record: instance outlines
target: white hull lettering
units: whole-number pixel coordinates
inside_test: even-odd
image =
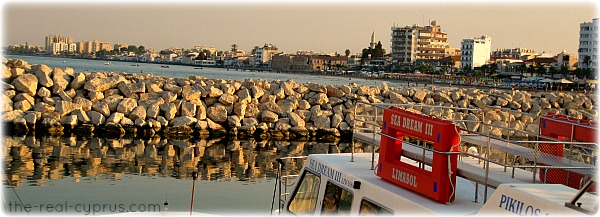
[[[521,216],[539,216],[539,215],[541,211],[539,208],[536,208],[532,205],[528,205],[524,202],[502,194],[499,205],[500,208],[504,208],[505,210],[518,215]]]
[[[395,168],[392,168],[392,178],[408,185],[413,187],[417,187],[417,183],[416,176],[409,174],[403,171],[399,170]]]
[[[309,161],[308,168],[309,168],[315,171],[316,173],[321,174],[327,177],[332,180],[347,186],[353,188],[353,182],[342,177],[342,173],[329,167],[326,165],[312,159]]]

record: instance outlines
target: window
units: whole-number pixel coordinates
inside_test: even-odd
[[[315,210],[319,189],[320,183],[320,177],[310,172],[306,171],[301,178],[299,187],[296,188],[294,192],[290,204],[289,202],[288,210],[292,213],[298,215],[302,215],[313,214]]]
[[[335,215],[342,214],[349,215],[350,213],[352,201],[352,193],[328,181],[325,191],[325,193],[322,205],[321,215]]]
[[[359,215],[366,215],[370,216],[381,215],[393,215],[393,212],[386,208],[378,205],[367,200],[363,199],[361,203],[359,211]]]

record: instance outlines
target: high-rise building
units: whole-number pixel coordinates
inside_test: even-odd
[[[475,67],[479,67],[485,64],[490,60],[491,44],[491,37],[487,36],[480,36],[482,37],[475,38],[463,39],[461,43],[461,57],[460,62],[461,68],[469,66],[472,70]]]
[[[63,51],[62,48],[65,46],[61,45],[52,45],[55,43],[72,44],[73,42],[72,38],[63,36],[64,35],[47,35],[45,39],[45,49],[46,53],[53,54],[59,53]]]
[[[391,28],[392,32],[391,43],[391,55],[392,61],[402,64],[413,64],[418,60],[434,60],[443,58],[449,50],[450,46],[447,40],[447,33],[443,32],[437,20],[435,20],[430,23],[432,25],[421,27],[416,25],[401,27],[394,26]]]
[[[598,48],[598,18],[596,18],[589,22],[580,23],[580,33],[578,54],[579,56],[578,68],[589,68],[593,69],[597,68],[598,64],[597,56]]]

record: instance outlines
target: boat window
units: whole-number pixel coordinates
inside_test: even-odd
[[[344,189],[330,182],[327,183],[327,184],[323,201],[321,215],[337,215],[342,214],[349,215],[351,207],[353,196],[351,192]]]
[[[305,171],[301,178],[299,187],[296,188],[294,192],[291,200],[288,207],[288,211],[294,214],[299,215],[303,215],[310,214],[314,213],[318,196],[320,183],[320,177],[310,172]]]
[[[365,215],[369,216],[374,215],[393,215],[393,212],[386,208],[378,205],[367,200],[363,199],[362,199],[359,211],[359,215]]]

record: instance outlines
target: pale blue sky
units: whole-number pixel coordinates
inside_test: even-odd
[[[561,2],[531,1],[524,4],[516,1],[484,3],[474,1],[458,2],[393,2],[387,1],[375,3],[339,1],[320,3],[315,1],[286,3],[268,2],[243,2],[229,1],[225,3],[205,2],[201,3],[162,1],[145,2],[141,1],[117,1],[86,3],[71,2],[29,2],[5,1],[2,5],[3,45],[25,43],[43,45],[45,35],[60,34],[71,37],[76,41],[91,40],[95,39],[112,43],[124,43],[151,47],[159,50],[171,47],[189,48],[201,44],[213,46],[220,50],[228,50],[234,42],[240,49],[249,50],[256,45],[261,46],[265,43],[272,43],[285,52],[307,50],[344,53],[344,49],[350,49],[353,54],[368,46],[371,34],[375,30],[376,39],[382,42],[386,50],[390,50],[390,28],[394,25],[402,26],[427,23],[431,20],[438,20],[443,31],[447,32],[451,46],[459,48],[461,39],[483,35],[492,36],[492,49],[522,47],[554,53],[566,50],[570,53],[576,53],[578,47],[579,27],[580,22],[589,22],[597,16],[598,4],[592,1],[577,1]]]

